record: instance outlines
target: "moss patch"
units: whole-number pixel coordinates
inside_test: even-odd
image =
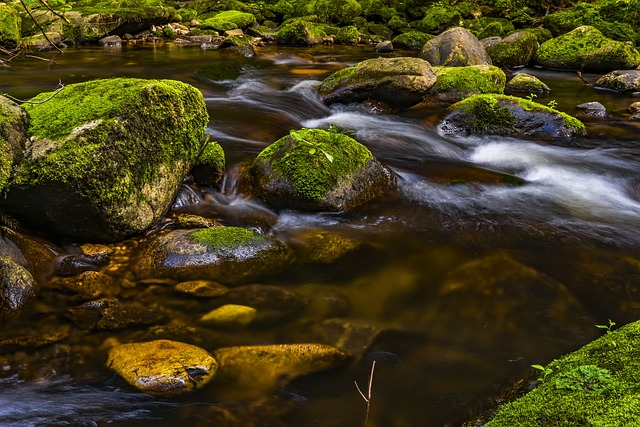
[[[319,200],[325,197],[327,192],[338,184],[339,180],[351,174],[355,169],[363,167],[372,156],[371,152],[363,145],[346,135],[335,130],[327,131],[320,129],[302,129],[295,131],[291,131],[289,135],[278,140],[263,150],[258,156],[257,161],[271,161],[271,170],[290,181],[299,197],[310,200]]]
[[[11,48],[17,47],[20,42],[20,38],[21,30],[20,31],[21,20],[14,8],[4,5],[0,5],[0,46]]]
[[[200,28],[205,30],[212,29],[218,31],[232,30],[238,28],[245,29],[252,25],[257,21],[253,14],[232,10],[221,12],[213,17],[202,22]]]
[[[212,227],[195,231],[188,234],[187,238],[193,242],[207,246],[211,250],[236,249],[243,246],[252,245],[263,245],[267,242],[267,238],[263,235],[255,231],[238,227]]]
[[[578,350],[550,363],[547,367],[551,372],[535,389],[523,397],[502,407],[486,427],[516,426],[582,426],[611,427],[635,425],[640,417],[640,360],[637,356],[637,350],[640,346],[640,322],[635,322],[602,337]]]
[[[428,9],[423,19],[418,23],[417,28],[420,31],[427,33],[438,34],[450,27],[457,26],[461,23],[461,15],[454,9],[449,7],[435,6]]]
[[[455,98],[462,99],[463,95],[469,96],[475,94],[484,94],[493,93],[502,94],[504,90],[506,82],[506,76],[502,70],[496,67],[487,65],[474,65],[476,66],[460,67],[436,66],[434,68],[437,79],[435,84],[429,93],[437,94],[446,92],[450,93]]]
[[[276,34],[276,42],[281,45],[306,46],[310,46],[320,43],[325,36],[327,35],[322,28],[322,27],[314,23],[300,19],[301,20],[293,20],[288,23],[282,25]]]

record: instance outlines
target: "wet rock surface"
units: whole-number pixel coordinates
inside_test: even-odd
[[[436,37],[427,41],[419,53],[419,57],[427,61],[434,66],[440,65],[447,66],[492,65],[491,59],[484,47],[474,35],[469,31],[461,27],[458,27],[447,30]]]

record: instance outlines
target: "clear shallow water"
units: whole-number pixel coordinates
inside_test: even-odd
[[[637,287],[640,268],[640,133],[621,111],[634,99],[586,87],[574,75],[531,70],[548,84],[560,109],[571,112],[576,103],[599,100],[613,113],[607,122],[590,123],[591,137],[566,145],[497,137],[454,139],[439,137],[435,127],[443,106],[420,106],[400,113],[382,112],[371,106],[354,105],[326,107],[314,91],[323,76],[343,66],[375,55],[367,48],[263,49],[256,60],[243,60],[229,53],[190,47],[169,46],[144,49],[126,48],[120,50],[78,49],[56,57],[57,65],[29,62],[16,64],[16,70],[0,70],[0,91],[22,99],[56,87],[59,79],[66,84],[98,77],[119,76],[180,79],[203,91],[211,117],[208,130],[226,151],[229,171],[222,191],[182,193],[180,209],[219,218],[225,223],[263,228],[292,245],[304,243],[309,232],[328,230],[361,242],[362,249],[329,265],[296,267],[266,282],[307,297],[310,306],[291,320],[219,338],[223,344],[282,343],[320,339],[324,327],[335,318],[346,319],[364,331],[365,345],[348,367],[299,379],[274,395],[247,401],[230,400],[214,383],[198,393],[172,402],[140,395],[104,368],[106,341],[136,341],[140,330],[71,333],[57,348],[0,352],[3,373],[0,385],[0,418],[14,425],[169,425],[215,425],[362,426],[365,406],[352,381],[366,384],[372,361],[377,360],[370,426],[455,425],[478,411],[516,379],[531,373],[530,364],[545,363],[588,342],[600,333],[593,325],[613,319],[620,324],[640,318]],[[275,212],[256,202],[235,195],[235,167],[293,129],[336,125],[361,142],[401,177],[399,193],[344,214]],[[136,286],[126,297],[168,309],[187,324],[211,309],[210,302],[180,297],[165,288]],[[68,324],[62,314],[69,300],[44,294],[35,312],[5,330],[39,328],[44,320]],[[523,178],[527,185],[509,186],[488,181],[448,184],[445,178],[472,174],[494,170]],[[41,367],[31,360],[42,358]]]

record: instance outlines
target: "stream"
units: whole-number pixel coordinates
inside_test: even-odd
[[[256,59],[247,60],[230,52],[171,44],[152,47],[70,48],[62,55],[39,53],[57,63],[26,59],[0,71],[0,91],[22,100],[64,84],[114,76],[177,79],[198,87],[204,95],[210,117],[207,132],[225,149],[228,171],[221,188],[182,193],[174,208],[183,212],[220,217],[225,224],[260,228],[292,245],[313,231],[328,231],[359,242],[361,249],[327,264],[293,268],[264,282],[302,295],[310,304],[290,320],[231,333],[224,345],[304,342],[337,318],[354,327],[347,339],[360,350],[348,366],[294,380],[275,395],[243,400],[216,389],[215,381],[196,393],[176,399],[153,398],[135,391],[105,367],[104,342],[131,340],[138,331],[120,330],[73,334],[53,352],[39,349],[0,353],[0,426],[212,426],[363,426],[366,406],[353,381],[365,390],[375,361],[369,426],[454,426],[479,414],[516,381],[533,374],[532,364],[545,364],[603,334],[595,325],[614,320],[618,326],[640,319],[640,124],[626,119],[625,110],[637,98],[587,87],[574,73],[526,69],[544,81],[553,91],[534,100],[543,103],[554,100],[559,110],[574,114],[576,104],[597,100],[609,110],[608,119],[586,120],[590,137],[569,142],[542,142],[492,136],[447,139],[436,132],[446,105],[421,105],[405,111],[389,112],[372,105],[323,105],[316,92],[319,82],[331,72],[376,55],[371,47],[261,48]],[[365,145],[400,177],[399,192],[346,213],[275,212],[256,201],[244,199],[235,193],[238,165],[255,157],[262,149],[294,129],[336,126]],[[206,313],[207,300],[181,298],[169,290],[137,287],[136,299],[187,312]],[[449,181],[451,177],[483,177],[496,171],[524,178],[526,185],[512,186],[479,179]],[[32,330],[42,325],[38,316],[26,314],[18,327]],[[33,313],[60,302],[44,292]],[[64,326],[69,321],[62,316],[52,315]],[[49,308],[55,315],[68,307]],[[44,361],[34,369],[33,357]],[[598,76],[585,74],[586,80],[595,81]]]

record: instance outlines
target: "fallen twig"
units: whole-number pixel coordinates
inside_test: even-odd
[[[20,104],[24,104],[24,103],[33,105],[42,104],[50,100],[60,93],[64,88],[65,86],[59,79],[59,83],[55,90],[53,94],[47,98],[41,101],[36,102],[24,100],[19,99],[5,93],[0,94]]]
[[[24,0],[19,0],[22,5],[25,11],[27,12],[31,19],[36,25],[45,38],[49,43],[52,46],[61,53],[63,53],[63,51],[51,41],[42,27],[35,18],[27,6],[24,2]]]
[[[364,423],[364,427],[366,427],[368,423],[369,416],[372,396],[372,389],[373,379],[375,367],[375,359],[372,364],[368,385],[368,392],[366,396],[362,391],[356,381],[354,381],[356,387],[361,396],[367,404],[366,410],[366,414]]]

